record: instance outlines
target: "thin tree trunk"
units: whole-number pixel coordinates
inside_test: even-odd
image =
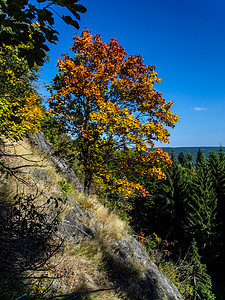
[[[85,170],[85,175],[84,188],[84,192],[87,196],[88,195],[90,194],[90,190],[92,181],[93,173],[90,169],[86,169],[88,170]]]

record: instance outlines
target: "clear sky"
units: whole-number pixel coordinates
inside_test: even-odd
[[[104,42],[109,42],[110,38],[115,38],[128,54],[140,54],[144,59],[146,65],[155,65],[159,76],[163,80],[155,87],[161,92],[167,101],[174,100],[172,111],[177,113],[181,120],[171,132],[170,144],[167,146],[221,146],[225,146],[225,0],[190,0],[186,1],[178,0],[144,0],[140,1],[128,0],[83,0],[79,1],[87,8],[87,12],[81,15],[80,30],[66,25],[58,19],[56,23],[56,29],[60,32],[58,45],[50,45],[50,62],[43,67],[43,71],[40,76],[41,81],[49,84],[57,71],[56,62],[62,53],[70,53],[69,48],[73,43],[73,34],[80,34],[85,26],[94,34],[99,33]],[[163,143],[156,146],[165,146]],[[45,94],[44,88],[40,90]]]

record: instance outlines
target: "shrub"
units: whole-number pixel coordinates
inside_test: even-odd
[[[72,190],[73,192],[73,187],[72,185],[68,183],[67,179],[62,179],[64,180],[59,181],[59,183],[61,187],[61,191],[67,194],[71,194]]]

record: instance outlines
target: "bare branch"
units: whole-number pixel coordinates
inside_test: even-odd
[[[73,293],[60,295],[52,296],[48,298],[44,298],[43,300],[48,300],[58,298],[66,297],[75,296],[79,296],[88,294],[93,293],[105,291],[114,290],[118,288],[118,286],[112,288],[102,289],[94,290],[85,292],[77,293]]]

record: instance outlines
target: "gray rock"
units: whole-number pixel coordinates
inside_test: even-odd
[[[47,140],[44,134],[40,131],[31,135],[32,134],[27,133],[26,136],[31,142],[31,143],[35,146],[40,150],[48,155],[52,155],[53,151],[54,153],[54,148]]]
[[[167,300],[183,300],[178,290],[174,285],[157,267],[150,259],[143,246],[133,238],[130,241],[126,240],[117,241],[113,243],[111,249],[121,263],[121,265],[132,264],[130,265],[139,266],[142,270],[142,274],[139,283],[136,279],[136,290],[140,290],[141,294],[140,299]],[[137,295],[134,299],[139,299]],[[135,290],[133,293],[135,294]]]
[[[129,240],[119,240],[112,242],[110,249],[105,250],[105,261],[109,268],[113,282],[117,285],[122,293],[127,295],[128,299],[136,300],[182,300],[180,293],[170,280],[160,271],[154,263],[152,263],[144,247],[133,238],[129,236]],[[95,230],[85,225],[94,220],[94,222],[89,223],[95,223],[94,218],[91,213],[86,213],[79,208],[78,204],[74,203],[73,210],[65,216],[64,220],[59,225],[58,230],[66,241],[69,241],[72,237],[77,243],[87,238],[97,238],[95,234]],[[75,173],[66,160],[61,159],[53,155],[54,149],[47,141],[43,133],[40,132],[28,137],[32,144],[38,147],[44,153],[49,156],[56,167],[64,174],[66,179],[75,187],[81,190],[83,189]],[[35,174],[43,180],[48,179],[48,175],[40,171]],[[68,195],[66,195],[68,201],[70,200]]]
[[[76,175],[73,169],[72,169],[68,163],[65,159],[58,158],[53,156],[50,157],[52,161],[59,171],[63,173],[65,177],[68,181],[71,184],[77,189],[80,191],[84,190],[83,189],[83,186],[81,185],[79,180]]]
[[[77,189],[81,191],[83,190],[83,186],[81,184],[74,171],[70,166],[68,162],[64,159],[59,158],[54,156],[54,147],[48,142],[43,133],[39,131],[40,132],[36,133],[32,134],[33,135],[27,134],[26,136],[29,140],[33,146],[37,147],[41,152],[51,159],[53,163],[59,171],[63,173],[65,177],[68,181],[71,184]]]
[[[66,215],[64,219],[60,224],[58,229],[61,234],[63,238],[69,240],[70,238],[74,238],[78,242],[87,238],[91,238],[95,237],[95,234],[93,230],[87,226],[82,223],[88,219],[89,219],[89,217],[85,212],[81,210],[77,203],[75,203],[73,209],[70,213]]]

